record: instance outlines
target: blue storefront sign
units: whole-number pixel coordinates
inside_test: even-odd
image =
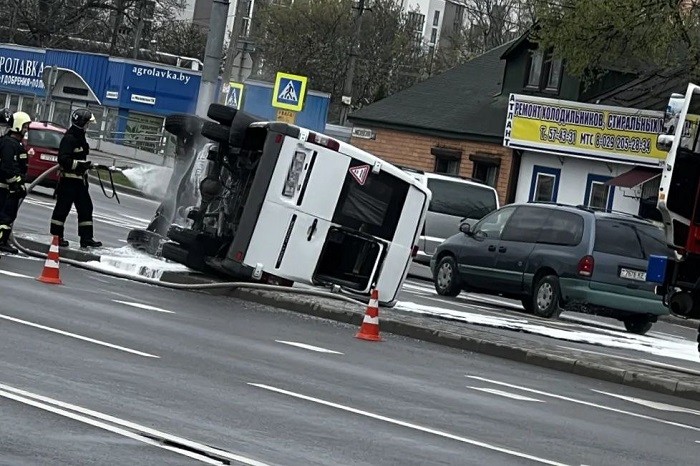
[[[45,52],[17,47],[9,46],[2,46],[0,49],[0,90],[10,92],[14,92],[42,96],[44,95],[44,86],[41,78],[45,64],[44,65]]]

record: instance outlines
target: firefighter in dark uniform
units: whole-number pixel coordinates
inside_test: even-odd
[[[60,172],[58,185],[56,189],[56,204],[51,218],[50,233],[59,237],[59,246],[66,247],[70,244],[64,238],[64,224],[72,206],[75,205],[78,217],[78,234],[80,238],[80,247],[85,248],[102,246],[101,242],[93,240],[93,205],[89,193],[87,173],[93,164],[86,159],[89,153],[89,146],[86,139],[86,129],[88,124],[95,121],[93,114],[88,108],[74,110],[71,116],[71,126],[64,135],[59,146],[58,162],[60,166]]]
[[[28,156],[22,142],[32,118],[26,112],[16,112],[9,118],[7,134],[0,141],[0,154],[1,158],[0,171],[0,191],[4,191],[0,196],[0,251],[13,254],[17,254],[17,250],[9,244],[9,238],[11,233],[12,225],[16,218],[21,199],[26,196],[26,189],[24,185],[27,172]]]

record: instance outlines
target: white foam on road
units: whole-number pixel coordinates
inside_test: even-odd
[[[561,340],[591,344],[607,347],[640,351],[670,358],[675,358],[698,363],[697,343],[689,340],[678,339],[673,341],[635,334],[618,332],[614,334],[602,334],[572,329],[552,328],[531,323],[527,320],[507,317],[496,317],[407,302],[399,302],[394,309],[420,314],[434,316],[475,325],[485,326],[525,332]]]
[[[144,277],[159,280],[165,272],[191,272],[190,269],[181,264],[158,258],[136,250],[129,246],[125,246],[120,248],[107,248],[100,250],[100,261],[92,261],[88,262],[92,267],[108,272],[116,272],[133,276]]]

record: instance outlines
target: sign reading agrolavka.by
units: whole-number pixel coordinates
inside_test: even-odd
[[[43,71],[45,66],[43,61],[27,59],[22,59],[0,55],[0,85],[9,86],[19,86],[36,89],[44,89],[42,78]]]
[[[186,84],[188,84],[192,76],[184,72],[158,68],[151,66],[133,66],[132,73],[139,77],[145,76],[166,79],[180,82]]]
[[[663,132],[663,112],[614,107],[551,99],[515,94],[509,96],[507,119],[504,136],[504,145],[515,149],[530,149],[561,155],[567,155],[612,161],[631,162],[649,165],[660,165],[665,161],[667,153],[656,149],[657,136]]]

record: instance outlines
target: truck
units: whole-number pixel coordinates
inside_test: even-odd
[[[187,115],[172,115],[166,119],[165,129],[177,138],[177,156],[166,196],[146,230],[131,230],[127,240],[133,246],[198,271],[237,279],[289,286],[295,283],[328,288],[362,299],[370,298],[373,289],[378,291],[380,304],[393,307],[415,254],[431,197],[430,190],[401,169],[367,152],[318,132],[278,121],[265,121],[226,105],[212,104],[208,110],[208,119]]]
[[[690,83],[687,88],[686,95],[674,93],[670,98],[664,116],[664,133],[658,136],[657,145],[660,149],[668,151],[659,188],[657,207],[661,214],[667,243],[675,252],[675,257],[668,257],[655,256],[650,258],[646,279],[657,283],[657,293],[663,297],[663,301],[673,315],[686,319],[700,319],[700,133],[697,128],[700,121],[700,86]],[[697,333],[700,352],[700,326]]]

